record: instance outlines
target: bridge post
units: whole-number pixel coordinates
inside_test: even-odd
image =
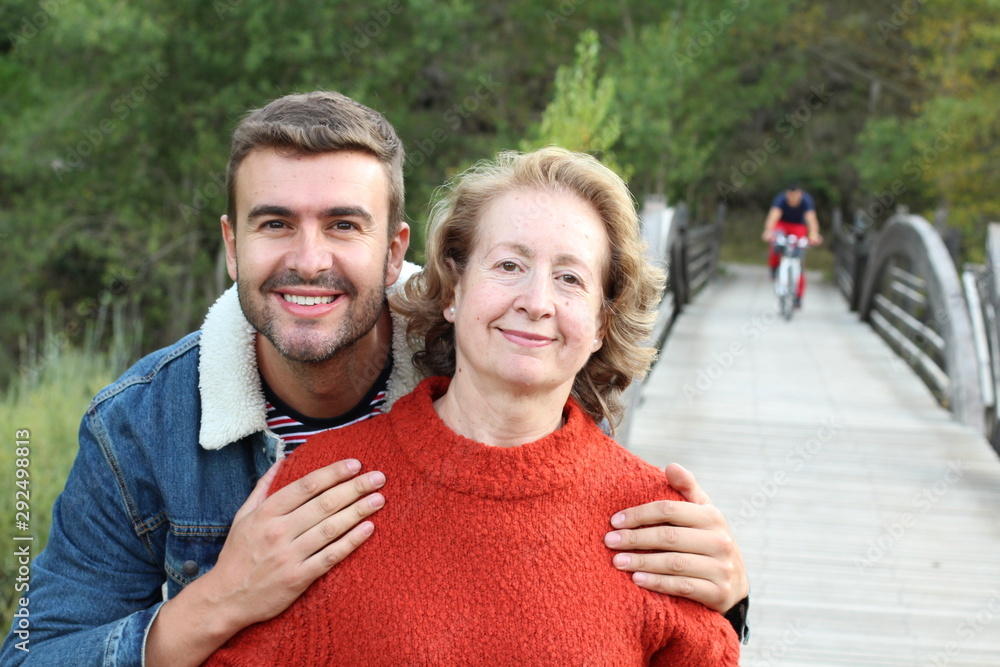
[[[985,265],[979,281],[980,293],[984,301],[983,307],[990,362],[990,382],[992,382],[995,401],[1000,397],[1000,223],[990,223],[987,229]],[[988,431],[987,435],[993,448],[1000,454],[1000,406],[995,402],[992,412],[987,415]]]
[[[674,224],[678,240],[671,248],[670,265],[673,269],[672,274],[674,276],[673,289],[680,308],[690,301],[689,286],[687,268],[686,236],[689,225],[689,210],[686,204],[682,202],[676,208],[674,215]]]
[[[658,263],[665,260],[668,247],[665,221],[664,217],[667,211],[667,201],[664,195],[647,195],[644,200],[642,209],[639,214],[642,235],[647,244],[649,255],[653,261]]]
[[[673,323],[683,306],[683,299],[678,287],[682,284],[683,267],[674,259],[680,242],[677,211],[667,207],[666,197],[659,195],[646,195],[640,215],[642,234],[647,243],[649,256],[653,262],[665,269],[667,276],[667,283],[660,305],[660,313],[653,335],[653,343],[659,350]]]
[[[865,269],[870,251],[872,225],[864,213],[860,210],[856,212],[853,224],[845,226],[842,211],[838,208],[833,210],[832,223],[834,232],[835,278],[837,284],[848,303],[849,310],[857,311],[863,285]]]
[[[716,219],[715,223],[716,229],[712,245],[713,249],[710,264],[709,275],[714,277],[718,268],[718,262],[721,250],[725,228],[725,221],[728,208],[725,202],[720,200],[717,205],[716,210]]]

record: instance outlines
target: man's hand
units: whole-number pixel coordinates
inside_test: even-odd
[[[670,484],[683,495],[688,502],[672,501],[659,501],[628,509],[613,516],[610,523],[618,530],[607,533],[605,543],[609,548],[621,551],[649,550],[663,553],[618,553],[612,561],[618,569],[633,572],[633,581],[644,588],[695,600],[721,613],[727,612],[748,594],[749,587],[742,556],[723,515],[711,502],[690,472],[677,464],[672,464],[665,469]]]
[[[272,618],[289,606],[312,582],[346,557],[372,534],[375,525],[365,519],[384,505],[384,497],[379,493],[371,493],[385,484],[384,474],[376,471],[351,479],[362,467],[358,461],[349,460],[336,463],[311,473],[267,497],[271,480],[263,478],[236,516],[217,563],[211,572],[217,582],[224,583],[219,591],[248,624]]]
[[[178,596],[164,604],[151,627],[146,646],[146,665],[197,665],[244,627],[276,616],[290,606],[311,583],[349,555],[371,535],[375,525],[365,520],[384,505],[384,496],[374,492],[386,482],[383,473],[375,471],[356,477],[362,466],[357,460],[346,460],[329,465],[285,486],[268,498],[267,494],[278,468],[276,463],[261,479],[235,517],[224,546],[214,567],[185,588]]]
[[[809,241],[810,245],[814,246],[818,246],[822,245],[823,237],[818,233],[809,234]]]

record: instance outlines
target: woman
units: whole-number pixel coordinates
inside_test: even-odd
[[[387,502],[370,542],[313,585],[294,605],[274,619],[242,631],[209,664],[533,664],[606,664],[737,665],[739,656],[737,636],[722,616],[697,603],[634,587],[628,573],[613,570],[603,541],[605,517],[622,507],[665,497],[681,500],[660,473],[608,439],[596,424],[622,416],[621,390],[647,370],[655,351],[640,344],[651,332],[664,275],[646,261],[632,201],[624,182],[591,157],[549,147],[529,154],[504,153],[464,174],[432,213],[425,268],[393,306],[410,317],[409,335],[424,346],[415,359],[431,376],[384,415],[350,428],[321,434],[297,450],[281,468],[275,489],[349,453],[385,472]]]

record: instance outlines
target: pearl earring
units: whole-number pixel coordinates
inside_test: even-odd
[[[454,315],[455,311],[455,309],[454,307],[450,307],[449,310],[450,314]]]

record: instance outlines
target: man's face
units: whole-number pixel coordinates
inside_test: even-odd
[[[786,200],[789,205],[793,207],[797,206],[801,203],[803,194],[801,189],[790,189],[786,191]]]
[[[381,163],[374,157],[363,152],[344,151],[303,156],[282,155],[270,148],[252,151],[241,164],[236,175],[236,206],[238,221],[234,227],[225,215],[222,222],[229,274],[237,283],[241,307],[248,320],[284,358],[299,362],[322,362],[330,359],[369,333],[380,317],[386,287],[397,280],[408,242],[408,227],[403,223],[392,239],[388,238],[388,182]]]

